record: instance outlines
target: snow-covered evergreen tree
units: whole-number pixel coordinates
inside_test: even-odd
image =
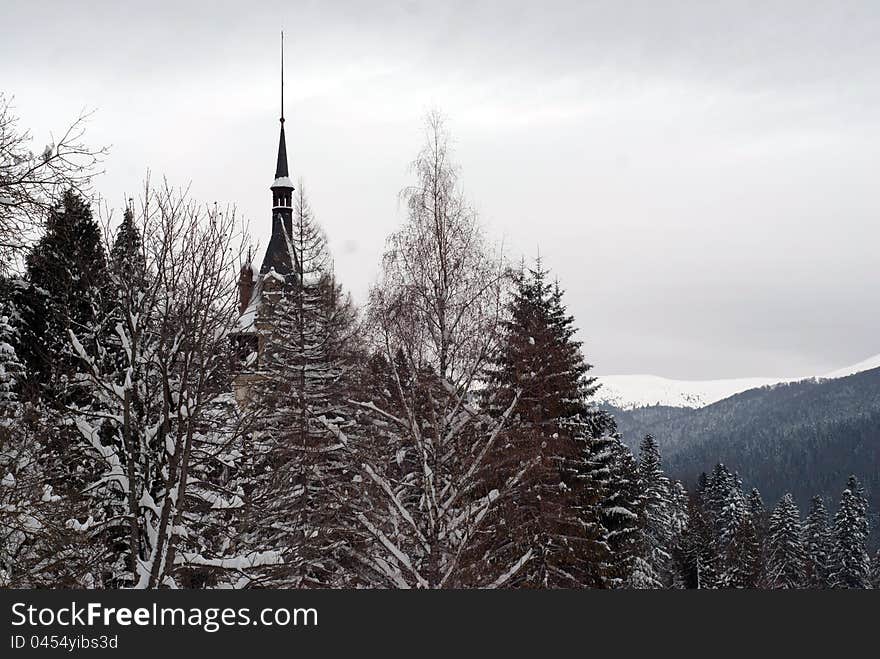
[[[766,587],[774,589],[796,589],[805,587],[804,575],[805,556],[799,512],[791,494],[786,494],[775,507],[769,520],[767,546]]]
[[[673,526],[672,494],[670,482],[662,470],[660,453],[656,442],[651,435],[646,435],[640,446],[638,469],[639,481],[643,499],[640,524],[643,563],[640,572],[640,587],[658,588],[671,586],[673,581],[672,555],[675,538]]]
[[[19,396],[18,385],[26,376],[25,367],[18,358],[15,349],[15,332],[8,315],[0,315],[0,587],[29,588],[91,587],[99,583],[98,567],[102,562],[102,548],[90,542],[88,528],[92,523],[83,496],[77,495],[64,497],[55,492],[49,481],[52,474],[47,471],[44,446],[53,433],[52,412],[38,401],[26,401]]]
[[[672,567],[672,587],[677,588],[687,588],[687,578],[685,553],[687,545],[687,534],[690,521],[690,497],[682,481],[672,481],[670,505],[673,539],[672,550],[673,554]]]
[[[868,588],[870,584],[870,560],[866,547],[868,533],[867,504],[860,482],[852,475],[848,481],[847,488],[843,491],[834,520],[833,535],[833,546],[830,559],[829,585],[833,588]]]
[[[253,530],[240,540],[262,551],[278,549],[285,561],[266,570],[261,582],[269,586],[339,586],[355,583],[348,547],[356,522],[352,503],[358,495],[354,478],[360,468],[355,443],[346,439],[353,417],[348,400],[352,383],[352,372],[359,358],[355,309],[336,282],[325,236],[315,221],[301,183],[295,201],[292,236],[285,236],[296,270],[282,282],[272,271],[264,277],[256,323],[266,335],[250,403],[259,409],[258,432],[254,433],[248,472],[252,481],[244,484],[247,495],[241,512],[254,516],[249,525]]]
[[[760,587],[763,570],[762,561],[762,550],[752,516],[746,513],[741,518],[738,526],[727,548],[726,572],[723,580],[719,585],[726,588],[754,589]]]
[[[697,589],[715,588],[718,583],[719,563],[715,548],[714,530],[711,517],[706,506],[706,492],[710,481],[704,471],[698,479],[695,493],[688,499],[688,524],[681,539],[679,551],[679,569],[685,587]]]
[[[713,517],[719,555],[723,555],[736,532],[747,506],[743,495],[741,482],[737,474],[731,473],[723,464],[718,464],[713,471],[709,481],[706,496],[707,506]]]
[[[10,315],[12,310],[8,305],[0,304],[0,424],[3,418],[17,415],[20,399],[19,389],[25,379],[25,368],[18,356],[14,346],[17,342],[17,333]]]
[[[67,191],[58,206],[49,212],[44,234],[27,255],[27,279],[30,285],[21,313],[24,318],[20,355],[29,371],[52,396],[62,394],[76,368],[77,357],[70,348],[67,334],[72,330],[82,337],[84,344],[93,340],[101,305],[101,292],[107,283],[105,254],[100,228],[94,219],[88,202],[72,191]]]
[[[519,486],[497,508],[493,516],[498,523],[503,519],[508,530],[503,536],[488,538],[486,544],[503,546],[503,554],[513,555],[532,550],[532,559],[518,573],[514,585],[537,587],[576,587],[604,585],[607,554],[599,512],[600,487],[588,470],[589,445],[597,412],[587,404],[596,387],[594,378],[586,377],[590,367],[581,355],[580,342],[574,340],[574,320],[564,309],[560,287],[547,281],[547,273],[539,259],[536,267],[518,272],[502,329],[499,352],[487,371],[488,385],[481,394],[489,409],[500,415],[518,395],[520,401],[508,425],[488,459],[483,478],[488,488],[524,470]]]
[[[811,501],[810,509],[804,523],[805,552],[806,556],[806,583],[809,588],[822,589],[828,587],[829,569],[832,546],[832,537],[826,508],[821,497],[815,495]]]
[[[606,540],[610,551],[609,584],[614,587],[641,587],[646,585],[648,572],[643,562],[639,523],[643,513],[644,500],[639,482],[638,465],[633,455],[616,434],[603,434],[592,441],[590,465],[598,481],[602,483],[601,518],[603,526],[607,529]]]
[[[872,588],[876,590],[880,588],[880,548],[875,553],[871,565],[871,580]]]
[[[128,270],[135,272],[144,272],[146,268],[146,257],[143,251],[144,243],[141,231],[136,222],[133,207],[129,204],[123,213],[123,218],[115,234],[108,261],[108,266],[118,273]]]
[[[593,413],[588,402],[597,389],[596,378],[587,375],[591,367],[584,359],[581,350],[582,343],[575,340],[574,318],[568,314],[562,301],[562,292],[558,285],[548,281],[548,272],[539,258],[534,268],[523,267],[515,274],[506,316],[501,325],[501,345],[487,372],[490,387],[484,396],[496,410],[504,411],[519,391],[521,404],[514,417],[535,430],[545,426],[550,432],[556,432],[561,423],[571,420],[584,420]]]
[[[26,258],[25,286],[16,286],[14,301],[18,314],[16,349],[19,357],[28,370],[28,399],[36,402],[42,414],[39,447],[42,478],[64,499],[79,497],[91,480],[83,453],[77,447],[78,433],[69,421],[66,408],[71,405],[84,407],[94,404],[93,398],[79,386],[76,380],[78,358],[69,341],[69,331],[75,329],[85,345],[94,346],[100,329],[101,299],[107,281],[105,255],[100,228],[93,218],[89,202],[69,189],[47,213],[44,234],[31,248]]]
[[[732,551],[732,545],[734,538],[741,529],[743,519],[747,514],[747,502],[742,491],[741,481],[737,475],[731,472],[722,464],[717,464],[708,478],[701,499],[704,511],[712,528],[713,544],[715,556],[712,561],[717,582],[711,585],[715,587],[727,587],[730,576],[734,572],[742,573],[750,570],[751,566],[733,564],[733,553],[743,557],[742,548]],[[703,581],[708,588],[709,581]]]
[[[768,521],[768,517],[765,505],[761,495],[757,488],[752,488],[747,498],[747,509],[756,532],[760,544],[763,544],[765,539]]]

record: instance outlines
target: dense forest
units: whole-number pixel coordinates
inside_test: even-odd
[[[610,408],[624,437],[628,441],[648,433],[655,437],[663,452],[669,474],[691,485],[718,461],[741,474],[747,485],[757,487],[768,497],[776,501],[789,491],[804,510],[814,495],[819,495],[830,507],[839,495],[840,483],[854,473],[864,485],[870,505],[871,546],[877,546],[880,539],[880,431],[880,370],[876,369],[836,380],[808,380],[751,390],[699,409],[656,406],[626,410]]]
[[[592,403],[596,388],[561,286],[543,262],[512,267],[485,234],[463,190],[444,123],[435,113],[427,117],[425,145],[413,162],[411,183],[402,193],[407,219],[388,239],[377,280],[363,308],[357,308],[335,276],[332,254],[300,181],[293,203],[292,226],[284,238],[295,273],[256,272],[234,210],[199,204],[168,185],[145,184],[141,198],[128,204],[117,222],[96,218],[84,172],[98,155],[73,139],[36,156],[27,152],[9,104],[0,100],[0,222],[3,276],[0,286],[0,583],[5,587],[72,588],[877,588],[880,566],[868,554],[869,504],[859,477],[842,474],[833,516],[817,497],[803,520],[792,494],[784,493],[768,513],[756,488],[745,494],[739,475],[719,464],[688,488],[665,472],[657,440],[638,437],[638,451],[629,449],[613,416]],[[262,297],[253,321],[258,342],[238,342],[253,286]],[[793,472],[787,490],[801,485]]]

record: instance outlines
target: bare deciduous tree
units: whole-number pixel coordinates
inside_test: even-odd
[[[11,98],[0,92],[0,272],[8,267],[17,253],[24,249],[45,212],[59,197],[63,191],[72,189],[87,198],[92,177],[107,149],[89,147],[83,140],[86,124],[92,113],[82,112],[57,138],[53,137],[38,155],[29,149],[32,140],[30,132],[19,127],[18,118],[13,111]]]
[[[236,292],[233,274],[242,257],[242,234],[237,230],[235,213],[202,207],[166,186],[153,190],[147,185],[135,222],[139,236],[138,253],[111,274],[118,296],[111,316],[113,338],[91,352],[71,333],[71,340],[84,366],[82,377],[97,403],[76,410],[76,423],[93,456],[103,465],[102,476],[92,487],[96,495],[115,499],[127,523],[128,562],[133,586],[149,588],[176,584],[176,572],[181,566],[242,567],[249,559],[216,561],[202,557],[198,543],[188,549],[190,517],[186,513],[205,502],[208,510],[234,506],[235,493],[224,493],[222,485],[202,479],[214,466],[234,463],[233,445],[246,431],[244,420],[235,414],[228,371],[230,364],[227,341],[237,316]],[[226,414],[210,414],[218,405],[227,407]],[[251,562],[269,560],[262,555]]]
[[[433,112],[427,119],[427,144],[412,166],[418,181],[402,193],[409,212],[406,226],[390,239],[380,283],[371,293],[369,317],[376,356],[374,378],[384,379],[384,387],[374,386],[371,399],[351,401],[368,420],[375,456],[363,465],[366,495],[359,519],[375,540],[373,550],[362,558],[373,568],[381,586],[432,588],[468,585],[501,586],[530,558],[528,552],[516,558],[498,578],[482,580],[463,564],[475,538],[486,531],[487,515],[501,494],[497,488],[486,492],[479,477],[488,455],[517,402],[516,396],[501,417],[492,419],[478,408],[475,394],[483,371],[497,346],[504,272],[500,257],[493,256],[481,233],[476,217],[460,190],[457,169],[450,160],[448,137],[441,117]],[[522,474],[513,474],[500,487],[511,488]]]

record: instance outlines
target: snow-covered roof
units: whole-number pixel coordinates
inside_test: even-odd
[[[285,276],[277,272],[273,266],[263,277],[263,281],[270,279],[274,279],[283,283],[286,281]]]
[[[262,291],[264,283],[270,280],[274,280],[283,284],[286,282],[285,276],[277,272],[273,266],[268,273],[260,275],[255,274],[254,278],[255,283],[249,304],[239,318],[237,324],[237,332],[248,332],[256,330],[255,323],[257,314],[262,302]]]
[[[255,286],[254,286],[250,301],[247,307],[241,315],[238,320],[236,328],[238,332],[249,332],[254,330],[257,313],[261,304],[261,284],[258,280]]]
[[[294,188],[291,179],[287,176],[281,176],[283,177],[276,178],[270,188]]]

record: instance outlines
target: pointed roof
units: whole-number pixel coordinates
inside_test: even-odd
[[[289,174],[284,125],[285,120],[284,115],[284,35],[282,29],[281,34],[281,59],[280,102],[281,111],[280,122],[280,133],[276,169],[272,188],[294,188],[289,178]]]
[[[292,210],[291,206],[293,186],[289,174],[284,126],[283,89],[283,31],[282,34],[282,58],[280,134],[276,165],[275,178],[270,188],[273,194],[272,232],[260,271],[264,275],[271,272],[282,278],[296,271],[296,259],[287,237],[292,233]]]
[[[282,116],[279,142],[275,178],[277,182],[277,179],[289,177],[288,163],[286,147],[286,143],[284,127],[284,119]]]

